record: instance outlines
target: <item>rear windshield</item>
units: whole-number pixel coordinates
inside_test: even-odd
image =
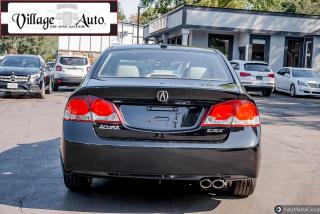
[[[78,66],[83,66],[88,64],[88,62],[87,58],[79,57],[61,57],[59,62],[61,62],[59,63],[63,65]]]
[[[0,64],[1,66],[16,67],[36,67],[36,68],[40,67],[40,61],[38,57],[14,56],[7,56],[2,60]]]
[[[298,77],[313,78],[319,78],[320,76],[319,74],[314,71],[310,70],[306,70],[300,69],[302,70],[295,69],[293,70],[292,71],[292,76],[294,77]]]
[[[98,73],[98,77],[121,77],[125,78],[129,77],[134,78],[165,78],[188,79],[205,79],[223,81],[229,81],[232,79],[228,68],[222,57],[215,53],[210,53],[190,51],[167,51],[163,50],[159,51],[151,50],[132,50],[128,51],[115,51],[110,53],[106,56],[104,58],[100,64],[100,68]]]
[[[248,63],[244,65],[245,70],[250,71],[265,72],[271,72],[271,68],[270,66],[266,64],[256,63]]]

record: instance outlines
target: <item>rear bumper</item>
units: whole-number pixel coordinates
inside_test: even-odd
[[[112,177],[128,177],[158,179],[167,179],[198,180],[204,177],[223,177],[227,179],[234,179],[255,178],[258,176],[260,161],[260,128],[246,128],[242,130],[232,131],[227,141],[220,144],[187,143],[144,141],[131,141],[103,139],[96,136],[94,132],[91,124],[82,124],[74,122],[65,122],[61,150],[63,167],[66,172],[95,176]]]
[[[247,91],[260,91],[267,90],[271,90],[273,91],[275,86],[273,85],[249,85],[243,84],[243,85]]]
[[[80,85],[84,78],[80,77],[63,77],[61,78],[55,78],[54,81],[56,85],[61,86],[76,86]]]

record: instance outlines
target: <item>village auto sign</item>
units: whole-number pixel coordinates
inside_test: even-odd
[[[0,31],[1,35],[101,35],[116,36],[118,32],[117,28],[118,16],[118,5],[117,0],[85,0],[65,0],[61,1],[45,0],[32,0],[28,1],[6,0],[0,0],[1,7],[0,20],[1,26]]]

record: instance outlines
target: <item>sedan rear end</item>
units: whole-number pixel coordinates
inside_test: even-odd
[[[258,173],[260,154],[260,120],[258,110],[254,102],[242,89],[236,75],[220,52],[198,49],[161,46],[126,46],[109,49],[103,54],[95,65],[91,74],[71,97],[66,106],[64,118],[62,144],[61,148],[65,185],[72,190],[87,189],[94,177],[122,177],[131,178],[184,180],[197,181],[203,189],[228,189],[236,196],[247,196],[253,193]]]

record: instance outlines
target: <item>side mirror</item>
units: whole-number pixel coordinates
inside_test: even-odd
[[[287,73],[285,73],[284,76],[288,78],[290,78],[290,75]]]

